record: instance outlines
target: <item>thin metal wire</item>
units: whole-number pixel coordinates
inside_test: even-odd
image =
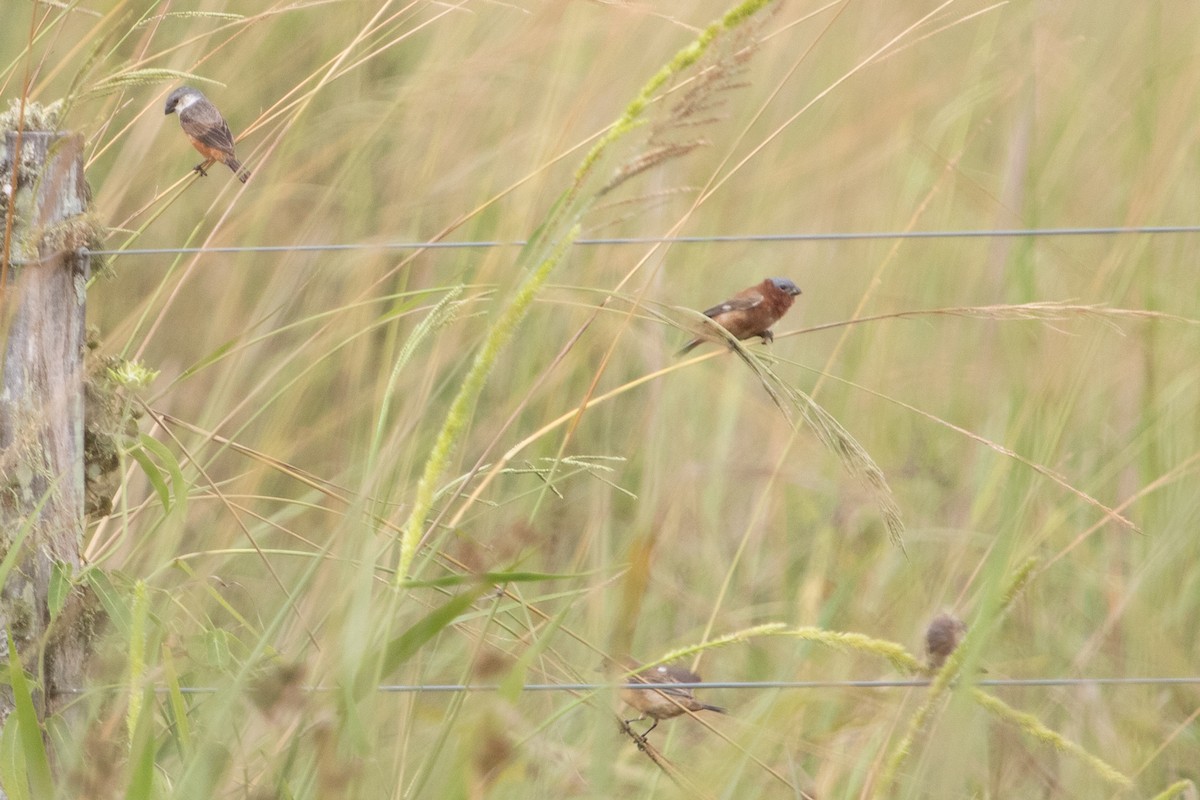
[[[578,239],[573,243],[582,246],[769,242],[793,242],[904,239],[998,238],[1083,236],[1189,234],[1200,233],[1200,225],[1096,227],[870,232],[764,234],[664,237],[617,237]],[[114,256],[313,252],[431,249],[476,249],[525,246],[525,241],[482,240],[478,241],[401,242],[172,248],[134,248],[123,250],[79,250],[80,255]],[[906,688],[928,686],[931,681],[924,679],[904,680],[858,680],[672,683],[664,684],[637,683],[615,686],[605,683],[525,684],[521,691],[598,691],[608,688],[661,689],[808,689],[831,688]],[[984,679],[976,680],[974,685],[996,687],[1108,686],[1139,685],[1200,685],[1200,676],[1192,677],[1153,677]],[[501,688],[496,685],[437,684],[379,685],[377,691],[385,693],[424,693],[495,692]],[[217,687],[177,687],[184,694],[217,693]],[[320,692],[333,691],[325,687],[305,687],[306,691]],[[67,689],[63,693],[82,694],[80,689]],[[158,692],[171,691],[164,687],[157,687]]]
[[[574,244],[584,246],[608,246],[666,244],[706,244],[762,242],[796,242],[870,240],[1088,236],[1185,234],[1200,233],[1200,225],[1177,225],[1179,226],[1085,227],[919,231],[894,231],[823,233],[743,234],[702,236],[652,237],[610,237],[577,239]],[[478,249],[525,246],[526,241],[481,240],[469,241],[349,243],[169,248],[133,248],[122,250],[81,250],[81,254],[101,256],[132,256],[210,254],[317,252],[380,250],[448,249]]]
[[[875,689],[924,687],[932,684],[930,679],[886,679],[877,680],[752,681],[744,682],[717,681],[685,683],[537,683],[524,685],[520,690],[527,692],[569,691],[579,692],[626,688],[637,689],[789,689],[862,688]],[[984,678],[974,681],[974,685],[992,687],[1126,686],[1135,685],[1200,685],[1200,676],[1180,676],[1176,677],[1090,677],[1068,678]],[[376,691],[383,693],[437,693],[496,692],[502,688],[497,684],[398,684],[377,686]],[[177,687],[181,694],[208,694],[220,691],[217,687]],[[303,689],[310,692],[335,692],[333,687],[309,686]],[[84,689],[61,690],[69,694],[82,694]],[[166,687],[157,687],[156,692],[163,693],[173,690]]]
[[[892,679],[888,680],[841,680],[740,682],[718,681],[686,683],[637,683],[616,685],[604,683],[555,684],[525,684],[523,691],[596,691],[608,688],[657,689],[810,689],[833,688],[905,688],[929,686],[930,679]],[[1169,684],[1200,685],[1200,676],[1194,677],[1137,677],[1085,678],[979,679],[973,685],[999,687],[1066,686],[1093,685],[1156,685]],[[430,691],[438,692],[498,691],[499,685],[432,684],[428,685],[382,685],[377,687],[377,691],[403,693]]]

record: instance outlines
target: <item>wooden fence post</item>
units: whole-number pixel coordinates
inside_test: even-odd
[[[79,236],[90,195],[83,174],[82,141],[78,136],[42,131],[7,131],[5,156],[0,166],[0,207],[14,209],[12,229],[0,218],[0,260],[7,265],[0,291],[0,338],[3,342],[3,364],[0,379],[0,557],[19,547],[19,556],[0,589],[0,664],[8,661],[7,635],[11,635],[26,671],[35,676],[39,712],[45,716],[58,712],[73,696],[61,692],[81,686],[87,649],[87,632],[65,620],[66,596],[79,565],[84,520],[83,397],[85,334],[85,290],[90,266]],[[0,720],[13,709],[10,687],[0,692]]]

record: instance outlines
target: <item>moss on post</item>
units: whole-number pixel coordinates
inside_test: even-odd
[[[84,502],[83,437],[83,396],[85,288],[90,269],[85,247],[92,235],[87,213],[89,194],[83,175],[82,140],[56,131],[5,130],[3,155],[0,159],[0,188],[3,192],[2,296],[0,330],[5,347],[0,392],[0,547],[7,553],[18,547],[20,556],[0,587],[0,625],[11,637],[27,669],[35,669],[39,713],[52,714],[61,708],[61,691],[79,687],[87,648],[86,636],[64,634],[53,626],[50,597],[53,580],[79,572]],[[25,124],[50,121],[48,111],[29,105],[23,117]],[[6,716],[12,707],[12,695],[0,696],[0,716]]]

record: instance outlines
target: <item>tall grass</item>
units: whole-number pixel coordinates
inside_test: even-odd
[[[49,722],[57,793],[66,797],[1019,796],[1113,797],[1126,777],[1134,797],[1194,792],[1200,691],[1194,685],[975,689],[972,676],[1169,676],[1195,672],[1200,440],[1194,235],[848,240],[581,246],[574,237],[1193,224],[1199,73],[1193,8],[977,2],[774,4],[745,19],[715,0],[671,4],[565,3],[277,4],[265,10],[218,2],[140,7],[113,0],[82,6],[24,5],[19,24],[0,25],[0,96],[49,102],[67,96],[64,124],[87,136],[89,177],[111,248],[359,243],[367,249],[115,256],[88,296],[105,355],[135,358],[161,373],[134,401],[144,438],[128,440],[113,514],[88,526],[82,587],[103,623],[76,720]],[[899,676],[919,668],[924,624],[945,608],[972,624],[967,644],[931,689],[698,690],[731,714],[664,721],[643,751],[621,734],[615,691],[528,692],[526,682],[596,682],[604,655],[684,660],[711,680],[831,680]],[[672,358],[702,309],[773,274],[791,277],[805,290],[768,349],[751,343],[741,357],[715,344],[685,362]],[[199,85],[226,115],[253,177],[244,187],[228,174],[192,175],[195,156],[161,101],[178,81]],[[876,467],[889,495],[857,479],[797,410],[812,408]],[[44,774],[27,730],[6,725],[0,747],[34,766],[0,773],[10,797]],[[388,242],[530,241],[528,248],[393,249]],[[472,693],[378,692],[377,686],[464,683],[501,687]],[[884,495],[904,521],[904,552],[891,544]]]

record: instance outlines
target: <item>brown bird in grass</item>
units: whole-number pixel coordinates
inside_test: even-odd
[[[774,337],[770,329],[788,310],[793,304],[796,296],[801,294],[801,290],[789,279],[776,277],[767,279],[738,293],[728,300],[705,311],[705,315],[721,325],[739,341],[758,336],[766,343],[772,342]],[[684,355],[706,340],[713,340],[712,337],[698,337],[688,342],[677,354]]]
[[[166,100],[164,114],[178,113],[182,129],[196,150],[207,159],[193,169],[203,176],[207,175],[206,169],[214,162],[223,163],[231,169],[241,182],[245,183],[250,176],[235,156],[233,136],[227,123],[215,106],[198,90],[185,86],[174,89]]]
[[[635,688],[626,685],[619,692],[620,699],[639,713],[639,717],[625,721],[625,724],[650,718],[655,722],[640,736],[643,740],[661,720],[675,717],[685,713],[705,710],[726,714],[726,709],[697,701],[691,688],[686,686],[651,688]],[[633,673],[623,679],[627,684],[687,684],[700,682],[700,676],[682,667],[666,665],[661,665]],[[621,664],[628,670],[639,670],[639,665],[631,659],[625,659]]]
[[[926,647],[929,670],[934,671],[939,670],[961,642],[967,631],[967,627],[963,621],[949,614],[943,613],[933,619],[926,630]]]

